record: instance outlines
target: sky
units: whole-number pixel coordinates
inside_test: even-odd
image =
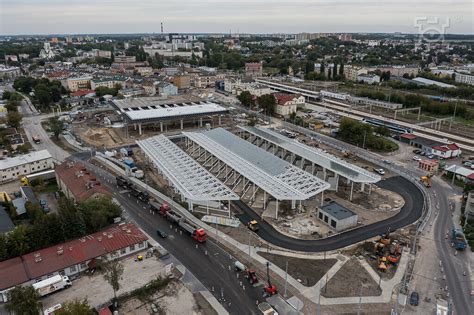
[[[160,33],[160,22],[164,23],[164,32],[191,33],[253,33],[344,32],[385,32],[422,33],[430,31],[441,33],[474,34],[474,0],[283,0],[205,0],[88,0],[0,0],[0,35],[39,34]]]

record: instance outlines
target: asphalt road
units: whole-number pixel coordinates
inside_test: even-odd
[[[469,253],[463,252],[459,252],[454,256],[455,251],[451,246],[450,241],[445,239],[445,234],[454,227],[450,207],[448,203],[448,196],[453,192],[441,185],[436,181],[432,181],[431,193],[435,194],[431,197],[434,201],[439,203],[439,214],[434,226],[434,237],[437,245],[438,255],[442,263],[450,296],[454,305],[455,310],[455,314],[473,314],[474,310],[470,293],[471,290],[470,275],[463,276],[463,272],[467,270],[466,259]]]
[[[125,209],[130,218],[148,234],[156,240],[188,269],[219,301],[231,314],[258,314],[257,301],[262,302],[262,287],[252,287],[241,275],[238,279],[233,269],[234,259],[227,253],[211,240],[207,240],[205,244],[198,244],[186,234],[181,232],[168,221],[157,214],[153,215],[149,212],[147,204],[138,201],[133,197],[129,197],[128,193],[119,190],[115,184],[115,177],[101,168],[88,163],[88,167],[101,177],[107,179],[102,181],[104,186],[106,186]],[[156,232],[157,228],[170,235],[165,239],[158,238]],[[240,281],[246,288],[241,288]]]
[[[268,223],[262,220],[251,208],[241,201],[233,201],[233,204],[242,210],[245,214],[238,217],[246,226],[249,221],[253,219],[259,222],[260,228],[257,234],[265,240],[274,245],[288,249],[307,252],[318,252],[334,250],[363,241],[372,237],[383,234],[389,230],[393,232],[397,229],[413,223],[421,217],[424,199],[421,192],[414,184],[400,176],[396,176],[383,180],[377,184],[379,187],[393,191],[401,195],[405,200],[405,204],[402,208],[399,213],[392,217],[382,221],[358,228],[320,240],[303,240],[289,237],[278,232]]]

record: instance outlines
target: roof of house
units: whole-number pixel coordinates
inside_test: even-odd
[[[0,290],[6,289],[14,286],[28,281],[29,279],[21,259],[20,257],[16,257],[11,259],[0,262]]]
[[[334,201],[332,201],[327,204],[321,207],[322,210],[336,219],[339,220],[345,219],[356,215],[354,212],[348,209]]]
[[[447,146],[433,146],[432,148],[439,151],[446,152],[450,150]]]
[[[445,168],[446,171],[453,173],[453,172],[464,177],[468,177],[474,174],[474,170],[464,167],[458,166],[453,164],[448,167]]]
[[[4,207],[0,205],[0,234],[12,231],[15,227],[12,221],[9,216]]]
[[[25,201],[29,201],[33,203],[38,203],[38,201],[34,192],[31,186],[21,186],[20,189]]]
[[[30,278],[34,279],[66,268],[107,254],[147,240],[147,237],[142,233],[138,227],[131,223],[128,224],[116,225],[109,228],[81,238],[36,251],[22,256],[25,269]]]
[[[408,133],[403,133],[405,134],[401,134],[400,137],[410,140],[412,140],[416,138],[416,136],[412,134]]]
[[[97,178],[80,163],[73,162],[68,160],[64,162],[60,165],[56,166],[55,170],[58,178],[66,185],[76,201],[84,201],[96,194],[100,194],[110,196],[110,192],[105,187],[101,185]]]
[[[469,175],[466,177],[470,180],[474,180],[474,173],[473,173]]]
[[[75,97],[81,97],[86,95],[89,94],[95,93],[95,91],[93,90],[87,89],[89,90],[79,90],[70,94],[70,96]]]
[[[452,144],[448,144],[447,147],[451,150],[457,150],[459,149],[459,145],[458,147],[455,143],[450,143]]]
[[[296,98],[300,97],[300,95],[291,94],[285,93],[275,93],[274,96],[278,105],[284,105],[288,102],[293,100]]]
[[[14,157],[7,158],[3,160],[0,161],[0,170],[8,169],[9,168],[26,164],[46,159],[51,158],[52,158],[51,154],[46,150],[42,150],[40,151],[36,151],[26,154]]]

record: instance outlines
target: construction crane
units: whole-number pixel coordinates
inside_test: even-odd
[[[267,271],[267,276],[268,286],[265,286],[264,289],[264,296],[272,296],[276,294],[277,293],[277,289],[275,285],[271,284],[271,282],[269,274],[269,265],[271,264],[267,261],[266,267],[267,267],[266,273]]]

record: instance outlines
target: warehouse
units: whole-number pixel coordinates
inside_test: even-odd
[[[358,218],[357,214],[337,203],[332,201],[318,209],[318,219],[325,223],[338,232],[355,226],[357,225]]]
[[[263,192],[263,209],[265,209],[270,195],[276,200],[275,213],[275,219],[278,218],[279,201],[286,200],[291,202],[291,209],[295,209],[297,200],[301,208],[301,202],[321,193],[330,187],[328,183],[307,172],[240,138],[227,130],[219,128],[201,132],[184,132],[186,150],[198,161],[219,176],[224,177],[224,183],[232,187],[233,191],[240,190],[241,198],[248,193],[252,195],[250,199],[255,200],[255,195],[260,188]]]
[[[221,122],[221,116],[228,113],[228,109],[225,108],[216,103],[202,100],[198,97],[190,95],[176,95],[178,96],[158,97],[145,97],[110,101],[112,105],[122,117],[125,123],[127,133],[129,124],[133,126],[136,131],[137,127],[139,135],[142,135],[144,125],[159,125],[161,133],[166,129],[168,124],[176,122],[180,122],[180,129],[183,129],[185,122],[197,123],[199,128],[203,126],[203,118],[210,116],[217,116],[219,126]]]
[[[19,177],[53,168],[53,161],[52,157],[47,150],[41,150],[18,156],[4,159],[0,161],[0,182],[6,182],[18,179]]]

